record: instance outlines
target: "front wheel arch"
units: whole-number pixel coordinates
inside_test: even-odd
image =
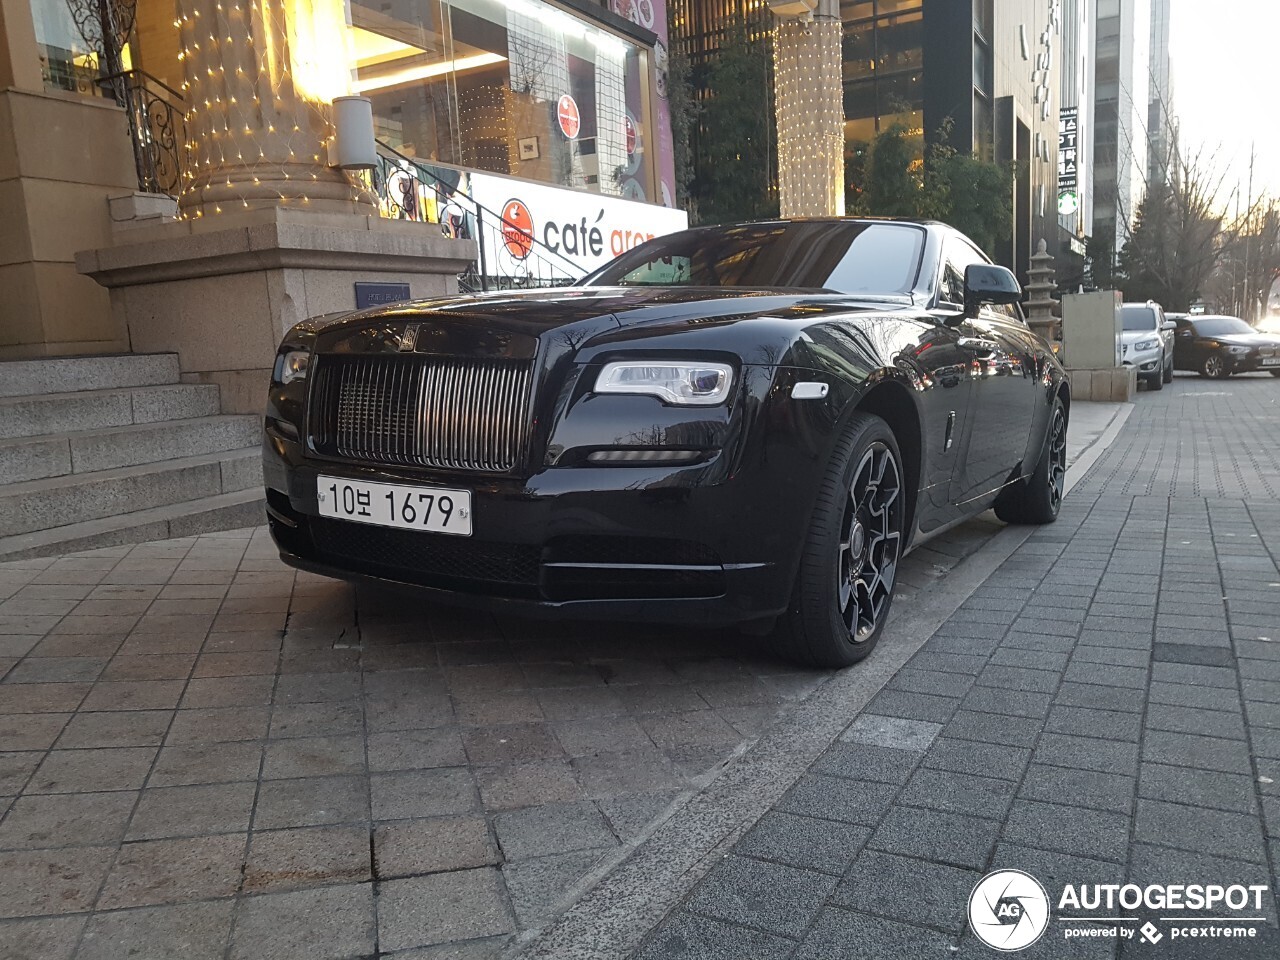
[[[902,464],[906,489],[904,528],[909,533],[913,531],[923,468],[923,433],[918,410],[910,391],[896,380],[883,379],[846,408],[840,418],[843,425],[856,413],[870,413],[882,419],[894,434]]]

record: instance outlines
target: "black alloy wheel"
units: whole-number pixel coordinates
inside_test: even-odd
[[[1202,364],[1201,372],[1203,376],[1213,379],[1224,379],[1229,375],[1226,362],[1219,352],[1214,352],[1207,355]]]
[[[1057,518],[1065,492],[1067,440],[1067,415],[1061,399],[1055,397],[1042,454],[1031,476],[1012,484],[1003,491],[994,506],[998,518],[1009,524],[1044,524],[1053,522]]]
[[[867,448],[855,470],[842,521],[836,576],[840,613],[852,643],[863,643],[876,633],[891,600],[901,542],[901,530],[896,526],[894,505],[902,493],[901,473],[894,455],[884,443],[877,441]]]
[[[872,414],[854,413],[832,456],[818,495],[800,563],[790,608],[779,620],[772,634],[773,647],[785,658],[811,666],[839,668],[869,656],[883,630],[891,608],[898,565],[904,545],[907,489],[896,437],[885,422]]]

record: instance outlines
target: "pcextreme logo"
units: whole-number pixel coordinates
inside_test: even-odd
[[[969,897],[968,914],[971,929],[982,942],[996,950],[1007,952],[1022,950],[1037,942],[1045,934],[1049,919],[1049,897],[1043,886],[1032,875],[1016,870],[998,870],[985,875],[975,886]]]

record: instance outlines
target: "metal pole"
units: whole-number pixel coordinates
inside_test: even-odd
[[[482,292],[488,292],[488,283],[485,250],[484,228],[481,209],[477,205],[476,211],[477,237],[481,287]]]

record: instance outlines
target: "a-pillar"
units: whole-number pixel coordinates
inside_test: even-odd
[[[328,112],[333,98],[348,92],[342,0],[181,0],[176,22],[181,38],[187,135],[186,183],[179,202],[184,215],[197,217],[282,204],[332,212],[373,213],[373,198],[340,170],[328,165],[328,144],[332,135]]]
[[[778,19],[774,37],[775,83],[780,211],[783,217],[840,215],[844,213],[844,158],[842,60],[842,28],[838,0],[818,0],[811,13],[804,10],[812,5],[804,0],[776,0],[770,4]]]

